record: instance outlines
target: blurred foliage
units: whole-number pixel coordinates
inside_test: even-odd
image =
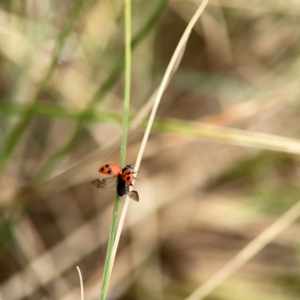
[[[207,185],[207,190],[210,191],[220,188],[235,188],[236,191],[240,191],[240,195],[245,201],[249,201],[250,206],[268,214],[281,214],[300,200],[300,193],[299,184],[296,180],[297,176],[297,160],[291,155],[276,153],[263,152],[255,156],[246,159],[244,158],[239,161],[217,177],[212,182]]]
[[[1,220],[0,233],[0,247],[4,247],[3,246],[9,239],[11,239],[12,235],[12,229],[15,224],[12,223],[10,219],[6,220]]]

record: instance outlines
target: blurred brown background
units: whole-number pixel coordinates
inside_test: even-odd
[[[115,190],[94,190],[89,183],[92,179],[105,177],[96,172],[103,163],[118,163],[120,142],[110,145],[119,137],[122,115],[123,79],[123,1],[35,1],[13,1],[0,2],[0,190],[0,296],[2,300],[31,299],[80,299],[79,281],[76,266],[81,268],[87,300],[98,298],[106,250]],[[140,202],[130,204],[109,288],[108,299],[183,299],[209,278],[249,242],[300,199],[299,180],[299,159],[296,155],[244,146],[247,136],[233,144],[225,139],[205,139],[181,130],[169,132],[158,124],[150,135],[135,187],[140,196]],[[294,138],[299,137],[299,95],[300,29],[299,25],[300,4],[296,1],[254,1],[212,0],[195,27],[189,41],[181,64],[162,99],[157,116],[161,121],[182,124],[211,124],[230,128]],[[132,33],[133,37],[131,101],[130,116],[134,117],[141,109],[160,82],[177,43],[200,1],[156,1],[132,0]],[[290,227],[207,298],[217,300],[243,300],[254,299],[291,300],[300,298],[300,266],[299,221]],[[126,162],[134,164],[144,131],[143,124],[129,136]]]

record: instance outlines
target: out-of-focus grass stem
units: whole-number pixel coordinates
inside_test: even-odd
[[[59,58],[59,54],[70,31],[74,22],[75,21],[82,6],[83,0],[76,0],[62,27],[55,44],[52,54],[52,58],[50,64],[45,72],[45,73],[38,85],[34,96],[31,102],[32,106],[28,106],[28,108],[26,112],[20,120],[16,124],[13,128],[11,132],[7,137],[2,146],[0,150],[0,172],[2,172],[5,166],[7,161],[12,153],[17,144],[26,128],[30,120],[31,116],[31,110],[35,103],[37,103],[48,82],[52,75]]]

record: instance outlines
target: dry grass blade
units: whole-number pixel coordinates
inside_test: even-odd
[[[192,30],[208,3],[208,0],[203,0],[201,4],[193,16],[182,36],[177,46],[169,64],[164,76],[161,84],[157,93],[156,97],[151,113],[143,139],[137,159],[135,165],[135,171],[138,171],[139,167],[144,151],[150,132],[155,115],[163,93],[167,86],[172,75],[176,70],[180,62],[182,57],[188,40]]]
[[[212,291],[226,280],[230,276],[240,268],[248,261],[253,257],[269,243],[279,234],[283,231],[295,221],[300,215],[300,202],[299,202],[291,208],[264,231],[253,240],[245,247],[231,260],[212,277],[205,283],[197,289],[194,293],[189,296],[186,300],[199,300],[204,298],[209,295]]]
[[[266,150],[285,152],[285,153],[300,154],[300,143],[298,139],[289,138],[270,134],[249,131],[207,124],[192,122],[185,122],[175,119],[170,119],[167,121],[156,121],[152,129],[166,132],[170,132],[181,135],[186,135],[197,136],[204,139],[240,146],[251,147]]]
[[[143,138],[137,158],[135,165],[135,172],[138,172],[141,161],[144,151],[152,126],[156,113],[157,109],[163,94],[172,76],[178,67],[182,58],[186,45],[192,30],[208,3],[208,0],[203,0],[201,4],[193,16],[183,34],[177,46],[169,64],[166,71],[161,84],[158,90],[152,109],[150,116]],[[129,204],[130,198],[126,197],[125,203],[122,212],[119,223],[118,229],[116,235],[113,251],[111,265],[110,263],[112,269],[119,241],[125,218]]]
[[[79,267],[77,265],[76,267],[79,275],[80,283],[81,299],[82,300],[84,300],[84,292],[83,281],[81,272]]]

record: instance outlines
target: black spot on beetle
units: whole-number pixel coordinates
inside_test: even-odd
[[[107,168],[109,168],[109,164],[108,164],[104,166]]]
[[[107,173],[109,173],[109,175],[112,171],[112,169],[110,168],[108,168]]]
[[[104,171],[104,167],[103,167],[100,169],[102,173]]]

